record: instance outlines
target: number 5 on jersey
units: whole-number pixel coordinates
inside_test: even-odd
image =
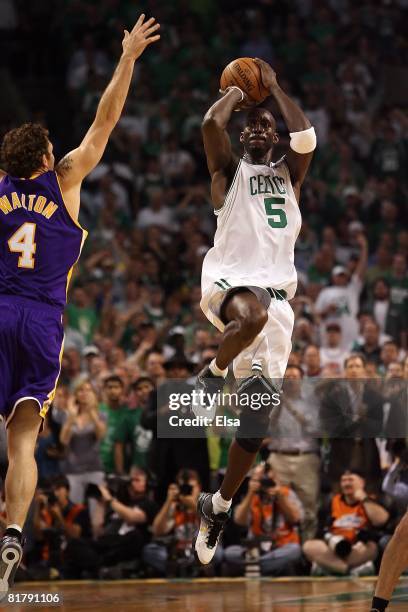
[[[287,219],[286,212],[281,208],[274,208],[274,205],[285,205],[285,198],[281,197],[269,197],[264,199],[265,210],[268,220],[269,225],[273,228],[285,228],[287,225]],[[270,217],[278,217],[276,218],[272,218]]]
[[[36,251],[35,235],[36,229],[36,224],[32,223],[26,222],[14,233],[8,241],[9,251],[21,254],[18,260],[18,267],[20,268],[33,269],[35,264],[34,255]]]

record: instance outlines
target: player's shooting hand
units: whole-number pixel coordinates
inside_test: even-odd
[[[124,37],[122,43],[123,51],[123,55],[131,58],[135,60],[142,54],[146,47],[160,39],[160,35],[154,33],[160,28],[160,24],[155,23],[155,18],[150,18],[145,22],[145,16],[143,13],[139,18],[131,32],[124,30]]]
[[[260,69],[262,82],[265,88],[272,94],[274,89],[278,87],[276,72],[272,68],[267,62],[258,58],[254,58],[254,61]]]
[[[236,86],[230,86],[223,90],[219,90],[222,95],[224,96],[231,91],[237,96],[237,102],[234,109],[236,111],[247,109],[255,105],[255,103],[251,102],[246,93],[242,90]],[[239,93],[241,90],[242,94]],[[242,97],[243,94],[243,99]]]

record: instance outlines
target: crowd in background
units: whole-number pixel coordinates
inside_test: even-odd
[[[198,572],[189,548],[196,526],[195,503],[199,490],[217,486],[225,469],[229,438],[213,436],[181,441],[156,439],[155,390],[160,383],[175,378],[191,383],[197,371],[214,357],[220,337],[199,309],[202,259],[212,242],[215,225],[200,127],[203,114],[218,95],[220,72],[229,61],[240,56],[260,57],[272,64],[284,90],[297,99],[317,131],[318,147],[301,195],[302,226],[294,255],[300,284],[292,304],[296,318],[282,404],[272,416],[271,430],[257,465],[235,500],[233,518],[210,572],[236,575],[252,569],[271,576],[283,573],[370,573],[408,500],[407,418],[408,241],[407,214],[408,121],[405,83],[408,46],[403,26],[408,8],[403,0],[386,2],[334,0],[262,1],[128,2],[124,0],[27,2],[1,1],[0,71],[4,94],[0,102],[1,133],[27,119],[47,124],[58,156],[77,145],[89,125],[119,55],[122,32],[144,11],[161,22],[162,40],[137,62],[130,96],[101,163],[83,184],[80,222],[90,232],[72,280],[65,317],[65,347],[58,390],[38,442],[39,486],[29,518],[26,569],[29,576],[177,575]],[[287,131],[271,100],[264,103],[276,114],[281,138],[274,155],[280,157],[288,143]],[[235,148],[246,116],[235,112],[229,128]],[[319,384],[312,400],[305,381]],[[3,431],[0,462],[5,469],[5,447]]]

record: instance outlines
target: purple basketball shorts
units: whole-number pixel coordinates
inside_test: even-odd
[[[64,335],[61,310],[56,307],[17,296],[9,295],[0,295],[0,415],[8,424],[20,402],[26,399],[35,399],[39,406],[39,414],[44,417],[53,398],[60,370],[60,364]]]

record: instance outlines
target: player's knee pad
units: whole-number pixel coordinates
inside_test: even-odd
[[[236,438],[238,443],[246,450],[248,449],[244,447],[250,447],[250,452],[256,452],[260,448],[263,439],[267,436],[271,412],[274,406],[278,405],[280,400],[279,395],[269,381],[262,376],[255,375],[243,381],[238,389],[238,393],[240,412],[240,424],[237,430]]]

